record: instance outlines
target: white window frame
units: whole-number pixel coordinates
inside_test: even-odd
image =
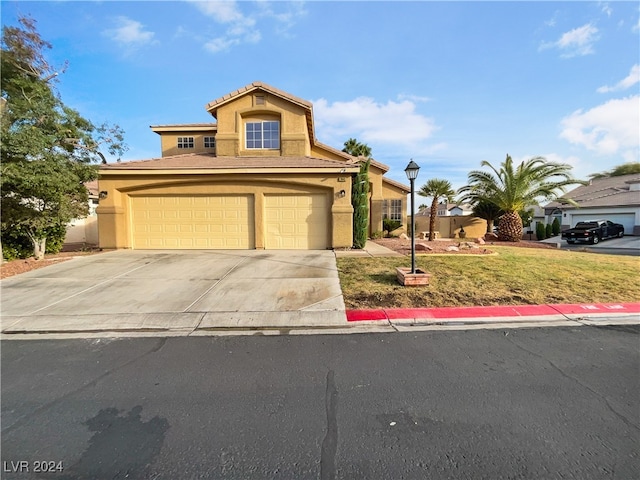
[[[400,221],[404,223],[402,212],[402,199],[389,199],[387,200],[383,200],[383,219],[388,218],[392,220]]]
[[[191,136],[192,137],[177,137],[177,148],[180,149],[191,149],[195,148],[195,138]]]
[[[280,121],[276,120],[268,120],[266,121],[249,121],[245,123],[245,148],[248,150],[256,150],[260,149],[275,150],[280,149]],[[265,133],[271,133],[275,131],[271,128],[275,125],[277,126],[275,139],[272,135],[265,139]],[[264,129],[268,126],[268,130]]]

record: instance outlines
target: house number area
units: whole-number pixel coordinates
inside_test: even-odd
[[[5,473],[44,473],[63,472],[64,467],[62,461],[33,461],[20,460],[16,461],[2,461],[2,471]]]

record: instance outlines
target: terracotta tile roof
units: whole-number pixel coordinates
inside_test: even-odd
[[[203,153],[195,154],[175,155],[161,158],[101,165],[101,170],[118,170],[191,169],[235,169],[286,168],[294,169],[299,168],[325,168],[332,169],[341,168],[357,169],[356,164],[304,156],[286,157],[277,156],[269,157],[227,157]]]
[[[217,123],[192,123],[190,124],[177,124],[155,125],[151,125],[150,129],[156,133],[176,131],[176,132],[185,131],[217,131]]]
[[[290,94],[260,81],[256,81],[249,84],[210,102],[205,106],[206,110],[210,112],[218,107],[239,96],[255,90],[259,89],[280,97],[304,107],[308,109],[312,109],[312,104],[305,100]]]
[[[636,206],[640,205],[640,191],[636,190],[630,190],[631,184],[636,184],[640,183],[640,175],[636,174],[597,179],[593,179],[589,185],[580,186],[564,195],[564,196],[577,202],[580,207],[598,207],[621,206]],[[555,201],[545,205],[545,209],[554,208],[562,208],[571,209],[576,207],[569,205],[563,205],[559,202]]]

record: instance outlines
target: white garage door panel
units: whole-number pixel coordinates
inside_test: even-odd
[[[600,219],[609,220],[613,222],[622,224],[626,235],[630,235],[634,232],[635,218],[635,213],[622,213],[620,214],[601,214],[597,215],[591,214],[577,214],[572,215],[572,228],[577,223],[581,221],[596,220]]]
[[[322,194],[308,194],[304,195],[265,195],[266,230],[265,241],[265,248],[270,249],[326,249],[328,245],[329,232],[328,201],[327,196]]]
[[[247,195],[235,196],[131,196],[131,208],[133,248],[145,249],[254,249],[254,221],[252,196]]]

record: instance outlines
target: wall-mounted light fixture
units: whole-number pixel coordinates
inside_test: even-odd
[[[100,191],[99,194],[99,199],[106,199],[108,195],[108,192],[106,191]]]
[[[346,191],[343,189],[338,192],[339,197],[342,198],[346,196]]]

